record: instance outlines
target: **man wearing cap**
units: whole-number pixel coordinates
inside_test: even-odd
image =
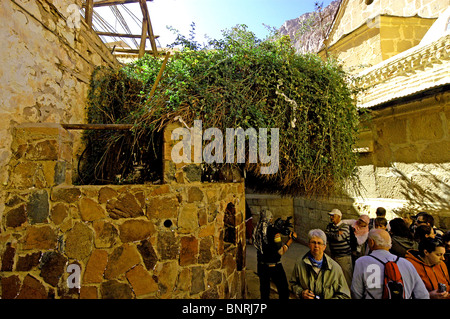
[[[328,240],[331,256],[341,267],[344,274],[344,276],[349,287],[351,286],[353,269],[352,260],[352,251],[350,242],[351,236],[351,226],[342,222],[342,212],[338,209],[333,209],[329,214],[331,223],[329,223],[327,227],[325,232]]]

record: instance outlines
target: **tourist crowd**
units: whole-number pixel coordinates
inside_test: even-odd
[[[269,299],[269,288],[271,279],[277,287],[280,298],[288,298],[290,292],[300,299],[381,299],[385,298],[396,299],[450,299],[450,279],[448,269],[450,265],[450,230],[444,233],[435,227],[433,215],[423,212],[416,215],[411,214],[387,221],[385,208],[379,207],[376,212],[377,217],[372,219],[367,215],[360,215],[358,219],[342,219],[342,212],[335,208],[329,213],[330,221],[326,229],[311,229],[308,234],[308,243],[309,251],[303,256],[298,257],[289,281],[281,263],[281,258],[298,235],[294,232],[290,232],[288,241],[283,245],[279,232],[272,222],[272,215],[270,211],[262,211],[260,220],[253,233],[252,239],[258,251],[258,274],[260,278],[261,299]]]

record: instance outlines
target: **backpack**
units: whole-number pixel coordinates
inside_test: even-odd
[[[405,294],[404,285],[401,274],[398,267],[397,262],[400,258],[399,257],[394,261],[383,262],[379,259],[371,255],[367,255],[374,258],[380,262],[385,266],[384,271],[384,283],[383,290],[382,299],[405,299]]]

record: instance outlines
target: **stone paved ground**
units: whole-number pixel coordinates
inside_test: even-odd
[[[247,299],[260,299],[259,284],[259,279],[256,273],[257,268],[256,255],[256,249],[253,245],[247,244],[246,249],[246,269],[247,295]],[[288,279],[289,280],[297,257],[302,257],[308,251],[308,247],[302,244],[298,243],[293,243],[281,260]],[[272,286],[270,298],[274,299],[278,298],[274,284]]]

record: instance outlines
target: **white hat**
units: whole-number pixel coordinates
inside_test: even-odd
[[[340,215],[338,216],[342,217],[342,214],[340,210],[338,209],[333,209],[332,211],[327,214],[330,215]]]

